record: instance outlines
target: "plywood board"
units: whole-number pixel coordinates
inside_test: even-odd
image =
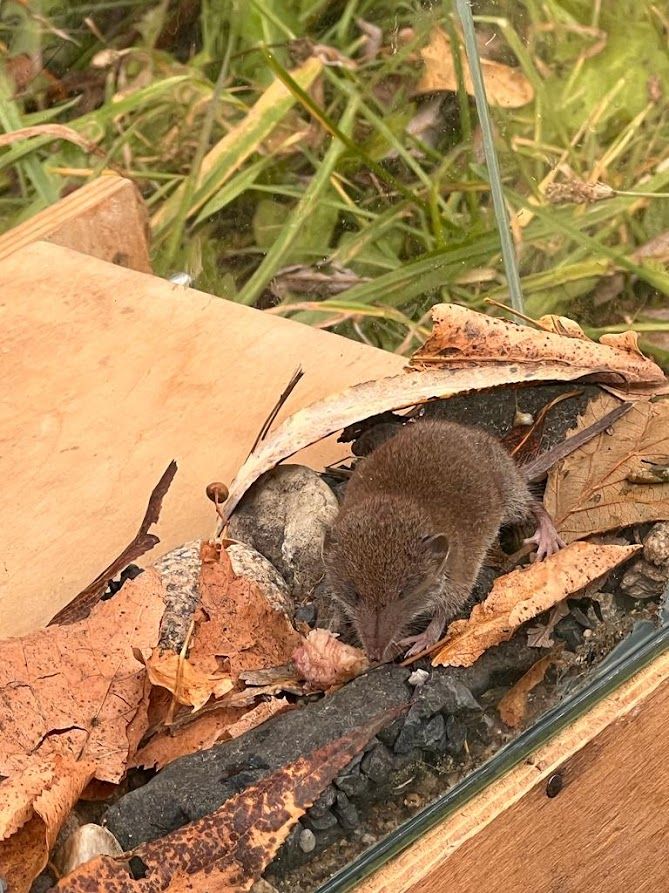
[[[142,272],[150,272],[148,225],[147,212],[135,185],[129,180],[110,173],[95,179],[0,237],[0,260],[21,247],[39,240],[47,241]]]
[[[0,637],[22,633],[44,623],[108,564],[135,533],[151,490],[172,457],[178,460],[179,472],[166,499],[157,533],[163,541],[156,555],[187,540],[212,533],[216,519],[204,491],[210,480],[229,480],[247,454],[261,424],[299,363],[306,372],[282,415],[357,382],[398,372],[405,365],[401,357],[126,269],[51,244],[37,243],[23,247],[0,260],[2,348],[0,355],[0,455],[2,555],[0,566]],[[331,441],[311,448],[305,457],[316,467],[346,455],[346,448]]]
[[[491,786],[356,888],[356,893],[523,893],[626,893],[630,891],[659,891],[667,888],[666,842],[669,831],[669,772],[665,746],[669,735],[669,654],[665,654]],[[547,781],[558,773],[563,787],[555,797],[547,796]]]

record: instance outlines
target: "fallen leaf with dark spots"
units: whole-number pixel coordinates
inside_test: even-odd
[[[602,546],[578,541],[541,561],[498,578],[486,600],[473,608],[469,618],[451,623],[446,636],[439,645],[432,662],[434,666],[471,666],[488,648],[510,639],[519,626],[596,581],[603,579],[608,572],[640,551],[642,546]]]
[[[276,666],[287,663],[301,638],[283,613],[271,607],[255,582],[235,574],[225,548],[211,543],[203,543],[201,550],[202,562],[200,574],[200,611],[202,618],[196,626],[188,659],[203,669],[210,669],[213,673],[219,668],[217,658],[226,658],[232,678],[236,681],[242,671]]]
[[[206,893],[249,890],[276,853],[295,823],[332,780],[362,749],[372,736],[398,714],[396,710],[375,718],[366,726],[290,763],[228,800],[216,811],[165,836],[142,845],[121,857],[99,857],[87,863],[59,881],[55,889],[63,893],[176,893]]]
[[[643,466],[644,460],[657,461],[669,455],[669,402],[637,401],[626,415],[618,420],[612,434],[604,432],[560,462],[549,473],[544,500],[562,538],[568,542],[593,534],[650,521],[669,520],[669,483],[658,482],[636,483],[631,480]],[[617,404],[616,398],[604,394],[589,404],[572,433],[578,432]]]
[[[245,493],[258,478],[281,461],[329,435],[384,412],[412,407],[436,398],[447,398],[462,393],[513,384],[543,381],[571,381],[588,376],[595,380],[636,385],[647,383],[659,388],[665,380],[661,369],[652,361],[634,352],[552,332],[521,326],[452,304],[433,307],[433,334],[413,358],[408,373],[363,383],[327,397],[293,414],[276,427],[243,464],[229,488],[229,496],[222,509],[219,533]]]
[[[134,658],[133,648],[150,650],[157,644],[164,607],[162,582],[157,572],[148,569],[139,577],[126,583],[116,596],[95,606],[87,618],[76,623],[49,627],[26,636],[3,641],[0,668],[0,775],[11,775],[24,770],[34,762],[58,754],[95,763],[95,778],[118,783],[124,774],[129,754],[133,754],[147,727],[147,706],[150,687],[144,666]]]
[[[54,754],[42,759],[36,759],[22,772],[0,782],[0,874],[11,893],[28,893],[34,880],[46,865],[49,852],[53,846],[60,828],[94,773],[96,765],[87,761],[78,761],[68,756]]]

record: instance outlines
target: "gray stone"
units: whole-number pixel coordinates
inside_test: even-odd
[[[332,807],[336,800],[337,796],[337,792],[331,784],[325,790],[314,804],[308,811],[308,815],[311,817],[317,818],[323,815]]]
[[[443,711],[449,714],[453,714],[471,711],[480,711],[481,708],[468,687],[447,672],[435,670],[430,677],[420,688],[407,715],[401,730],[392,747],[396,754],[407,754],[416,747],[425,748],[424,727],[429,718]]]
[[[361,773],[358,767],[358,771],[345,774],[338,776],[335,780],[336,787],[350,797],[359,797],[366,793],[369,787],[369,778]]]
[[[621,591],[626,595],[634,599],[643,599],[659,597],[662,593],[669,579],[669,565],[659,567],[642,558],[634,562],[624,573],[620,586]]]
[[[446,720],[447,750],[453,755],[457,755],[463,752],[467,735],[467,729],[464,723],[456,716],[450,715]]]
[[[301,831],[299,838],[299,845],[301,850],[305,853],[310,853],[316,848],[316,837],[311,829],[306,828]]]
[[[316,816],[312,816],[311,812],[308,812],[303,816],[302,821],[305,826],[315,832],[320,832],[325,831],[334,827],[338,824],[337,819],[333,813],[329,810],[325,810]]]
[[[404,718],[400,717],[384,729],[383,729],[377,734],[377,738],[388,747],[393,748],[398,737],[404,725]]]
[[[419,747],[424,750],[435,753],[439,753],[445,750],[447,741],[445,724],[445,720],[443,714],[437,714],[423,725],[419,741]]]
[[[643,541],[643,555],[646,560],[652,564],[660,566],[669,565],[669,522],[665,521],[654,525]]]
[[[339,791],[337,795],[336,802],[333,808],[333,812],[340,824],[345,830],[349,831],[358,827],[360,823],[359,815],[355,806],[343,791]]]
[[[245,543],[237,543],[227,547],[226,551],[230,559],[232,568],[235,574],[248,578],[257,582],[262,593],[273,608],[282,612],[292,620],[294,609],[294,604],[287,583],[269,560],[255,549]]]
[[[378,742],[375,747],[364,756],[361,765],[361,771],[376,784],[384,784],[387,780],[394,767],[393,755],[384,744]]]
[[[248,492],[232,516],[229,527],[230,537],[250,545],[267,558],[287,581],[294,598],[302,600],[310,595],[323,575],[322,546],[325,532],[332,524],[338,512],[338,502],[333,492],[315,471],[300,465],[282,465],[263,475]]]

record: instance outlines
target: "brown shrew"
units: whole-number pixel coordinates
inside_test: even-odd
[[[391,659],[409,645],[408,655],[424,650],[439,640],[447,623],[468,601],[482,564],[501,526],[534,517],[538,528],[530,541],[537,544],[537,560],[553,553],[563,545],[543,504],[530,493],[526,477],[502,445],[485,431],[447,421],[422,421],[407,425],[358,464],[347,486],[340,512],[324,543],[324,556],[331,593],[349,617],[369,657],[374,661]],[[415,635],[415,628],[427,623],[426,629]]]

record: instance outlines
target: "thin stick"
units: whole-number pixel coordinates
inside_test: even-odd
[[[251,455],[262,441],[266,438],[279,412],[305,373],[299,365],[293,373],[291,378],[263,423],[253,444],[247,457]]]

